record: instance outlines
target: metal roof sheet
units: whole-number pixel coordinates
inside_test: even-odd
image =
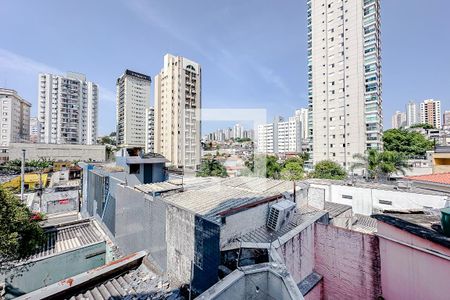
[[[153,183],[136,185],[135,187],[136,189],[145,193],[161,192],[174,190],[182,188],[182,186],[174,184],[167,182],[161,182],[157,183]]]
[[[331,218],[332,218],[336,217],[345,212],[352,209],[352,206],[333,202],[325,201],[324,210],[328,212],[330,217]]]
[[[173,294],[166,289],[161,287],[161,279],[153,273],[142,263],[137,269],[130,270],[123,274],[114,278],[107,280],[96,286],[76,295],[73,295],[69,300],[80,300],[85,299],[94,300],[127,299],[166,299],[168,295]]]
[[[238,177],[226,179],[199,188],[186,191],[165,197],[164,200],[174,205],[202,215],[212,217],[231,208],[235,208],[240,206],[249,204],[274,196],[279,195],[293,189],[292,182],[250,177]]]
[[[49,228],[45,231],[46,241],[34,254],[26,258],[27,261],[32,260],[45,258],[45,257],[92,244],[104,241],[104,238],[101,232],[93,225],[91,220],[83,220],[60,227],[53,227]]]
[[[303,206],[294,214],[290,222],[279,230],[275,231],[270,230],[267,226],[263,226],[252,231],[237,238],[237,241],[243,242],[260,243],[270,243],[276,240],[285,235],[294,229],[302,224],[314,222],[317,218],[319,213],[324,211],[322,211],[309,206]]]

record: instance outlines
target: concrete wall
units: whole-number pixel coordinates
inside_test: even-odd
[[[323,276],[323,299],[375,299],[381,295],[380,261],[378,237],[337,227],[315,223],[315,271]],[[397,298],[385,298],[388,299],[399,299]]]
[[[383,296],[386,299],[431,299],[440,300],[449,299],[450,295],[450,286],[449,282],[450,278],[450,249],[421,238],[402,230],[381,222],[378,222],[378,233],[380,237],[381,277]],[[429,250],[434,253],[440,253],[447,257],[446,259],[393,241],[383,238],[383,236],[420,248]]]
[[[304,295],[304,299],[307,300],[322,300],[323,298],[323,283],[321,280],[311,291],[310,290],[308,294]]]
[[[47,257],[43,259],[28,263],[25,267],[24,272],[19,273],[9,273],[19,275],[7,280],[7,293],[6,298],[9,299],[13,298],[13,295],[21,295],[49,285],[61,280],[98,267],[105,264],[106,248],[105,242],[101,242],[96,244],[70,251]]]
[[[46,158],[54,160],[69,161],[79,160],[84,161],[92,160],[93,161],[105,161],[106,155],[106,149],[104,145],[83,145],[61,144],[44,144],[22,143],[11,143],[9,147],[9,160],[21,159],[22,149],[26,149],[26,159],[31,160],[36,160],[40,158]]]
[[[315,239],[314,230],[314,224],[312,224],[278,248],[277,251],[289,272],[293,278],[295,283],[298,284],[310,274],[313,272],[314,264],[314,237]]]
[[[147,250],[150,254],[150,258],[164,271],[166,267],[166,205],[159,199],[154,199],[150,196],[131,188],[120,185],[115,185],[115,226],[115,241],[121,250],[127,254],[143,250]]]
[[[275,203],[275,201],[263,204],[226,217],[226,223],[221,226],[220,243],[221,247],[225,245],[233,239],[266,225],[268,212],[270,205]]]
[[[341,185],[327,184],[322,185],[314,184],[310,190],[308,197],[308,202],[313,203],[319,203],[324,196],[325,201],[329,201],[342,204],[351,205],[354,213],[366,215],[371,215],[374,209],[423,209],[424,207],[441,208],[445,207],[447,200],[446,196],[426,194],[420,194],[412,192],[358,187]],[[393,204],[383,204],[390,200]]]
[[[195,237],[195,215],[187,211],[178,208],[174,206],[168,205],[167,212],[167,222],[166,226],[167,238],[167,270],[169,279],[173,282],[188,283],[190,279],[191,262],[194,261]]]
[[[303,298],[298,289],[288,276],[277,274],[267,269],[263,269],[263,265],[256,265],[248,268],[244,268],[243,271],[237,270],[232,273],[219,282],[212,288],[198,297],[198,299],[221,300],[237,299],[256,300],[287,299],[285,300],[302,300]],[[261,270],[253,270],[253,268],[261,268]]]

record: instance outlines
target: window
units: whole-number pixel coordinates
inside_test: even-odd
[[[350,195],[342,195],[342,198],[345,199],[352,199],[354,198]]]
[[[384,200],[379,199],[379,204],[390,205],[392,205],[392,201]]]
[[[130,170],[130,174],[139,174],[140,169],[140,165],[138,164],[130,164],[129,168]]]

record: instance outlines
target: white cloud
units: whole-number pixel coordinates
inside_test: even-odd
[[[0,48],[0,70],[10,70],[22,73],[34,74],[42,72],[46,73],[45,72],[57,74],[62,74],[63,72],[53,67],[40,62],[35,61],[31,59],[17,54],[9,51],[5,49]]]
[[[5,49],[0,48],[0,73],[2,70],[7,71],[12,71],[16,73],[22,74],[26,74],[28,76],[35,76],[39,73],[64,74],[64,72],[55,67],[47,65],[47,64],[33,60],[33,59],[16,54]],[[100,99],[109,102],[116,102],[115,93],[109,90],[99,86],[100,92]]]

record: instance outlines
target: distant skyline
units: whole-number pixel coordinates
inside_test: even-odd
[[[276,115],[287,117],[293,115],[296,108],[307,107],[306,1],[267,1],[256,0],[246,1],[146,1],[142,0],[54,2],[50,1],[0,0],[0,16],[3,25],[0,29],[0,87],[12,88],[32,104],[32,117],[37,115],[38,72],[64,74],[68,71],[80,72],[100,86],[99,136],[115,130],[115,81],[127,68],[153,77],[163,68],[163,56],[167,53],[184,56],[202,64],[202,108],[267,108],[269,121]],[[410,99],[418,102],[431,98],[441,100],[442,112],[450,109],[450,60],[447,53],[450,46],[450,21],[447,16],[450,2],[443,0],[398,0],[381,2],[382,34],[382,57],[384,128],[390,128],[391,117],[396,110],[405,111],[405,105]],[[227,126],[208,121],[204,126],[204,132]],[[151,92],[153,105],[154,86],[152,82]]]

